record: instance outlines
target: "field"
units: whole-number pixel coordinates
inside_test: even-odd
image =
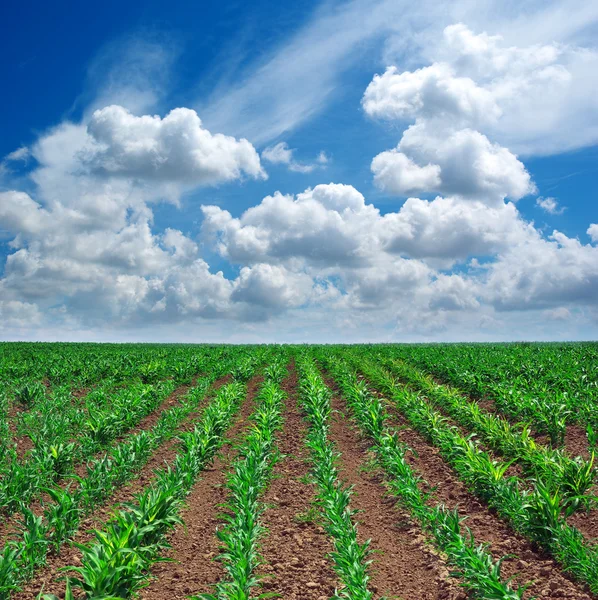
[[[588,599],[598,597],[598,515],[595,455],[598,445],[598,343],[316,346],[128,345],[0,343],[0,599],[142,599],[146,600],[279,598],[302,599],[506,600],[539,598]]]

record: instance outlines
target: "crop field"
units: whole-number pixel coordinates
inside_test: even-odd
[[[294,599],[512,600],[537,598],[598,599],[598,475],[595,457],[598,446],[598,343],[298,346],[40,344],[2,343],[0,347],[0,600],[139,599],[148,600],[283,598]]]

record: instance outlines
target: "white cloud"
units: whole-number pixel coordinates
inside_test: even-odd
[[[594,306],[598,297],[598,248],[588,245],[583,245],[576,239],[568,237],[555,230],[548,239],[542,238],[539,233],[528,238],[525,242],[508,249],[499,255],[496,261],[489,266],[487,279],[484,285],[486,299],[500,310],[536,309],[558,307],[566,304]]]
[[[203,233],[212,239],[221,254],[233,262],[243,264],[259,262],[285,262],[297,259],[324,265],[361,263],[369,251],[368,247],[375,243],[376,227],[380,222],[379,211],[371,205],[366,205],[363,196],[351,186],[336,184],[328,184],[309,189],[295,198],[278,193],[264,198],[260,204],[247,210],[240,218],[234,219],[227,211],[215,206],[202,206],[204,214]]]
[[[449,124],[455,129],[467,127],[476,129],[521,154],[548,154],[590,145],[598,142],[598,109],[594,100],[598,91],[598,81],[589,74],[598,70],[598,49],[553,43],[510,47],[499,35],[475,34],[464,24],[458,23],[445,28],[441,44],[435,47],[433,64],[416,70],[400,72],[392,65],[383,75],[376,75],[364,94],[363,107],[369,115],[380,118],[429,120],[436,126]]]
[[[42,315],[38,308],[35,304],[13,300],[5,301],[0,299],[0,329],[14,327],[33,327],[39,324],[42,319]]]
[[[565,207],[560,207],[557,200],[552,197],[539,197],[536,201],[536,205],[546,212],[552,215],[560,215],[565,211]]]
[[[280,142],[275,145],[266,147],[261,154],[262,159],[273,164],[286,165],[290,171],[304,173],[309,173],[313,171],[317,168],[321,168],[327,164],[328,158],[322,150],[313,163],[300,162],[294,159],[294,149],[289,148],[287,142]]]
[[[533,226],[523,221],[514,205],[510,203],[489,207],[483,202],[464,201],[454,197],[445,198],[439,197],[432,201],[409,198],[397,213],[388,213],[383,219],[381,239],[388,252],[402,254],[424,260],[430,264],[442,268],[449,268],[456,262],[465,262],[469,256],[490,256],[514,246],[524,244],[529,237],[536,235]]]
[[[424,190],[438,190],[441,185],[441,166],[429,164],[420,167],[412,160],[397,149],[379,153],[373,160],[371,166],[376,185],[383,190],[395,194],[403,195]]]
[[[311,277],[304,273],[289,271],[283,267],[266,264],[258,264],[252,267],[242,267],[231,298],[233,301],[247,303],[253,311],[258,310],[252,318],[268,318],[274,312],[300,306],[309,300],[314,283]],[[251,311],[247,316],[251,319]]]
[[[362,103],[367,114],[373,117],[388,119],[414,119],[420,117],[447,118],[462,124],[477,124],[498,119],[502,112],[491,91],[478,87],[474,81],[468,77],[458,77],[450,65],[439,63],[413,71],[399,73],[397,67],[390,66],[383,75],[376,75],[365,91]]]
[[[293,150],[291,150],[286,142],[280,142],[275,145],[266,148],[261,152],[262,159],[274,164],[290,164],[293,157]]]
[[[587,234],[594,243],[598,243],[598,224],[591,224],[587,230]]]
[[[507,197],[515,201],[535,190],[535,186],[523,164],[509,150],[491,142],[481,133],[468,129],[453,130],[439,127],[426,121],[419,121],[405,131],[397,149],[379,154],[372,161],[372,169],[377,185],[387,191],[403,195],[420,192],[434,192],[485,201],[488,205],[498,205]]]
[[[94,172],[103,174],[189,183],[196,185],[212,184],[237,179],[244,173],[254,178],[266,178],[265,173],[261,167],[258,154],[250,143],[243,139],[238,141],[231,137],[220,134],[212,134],[202,127],[201,120],[194,110],[183,108],[174,109],[162,119],[158,116],[148,116],[136,117],[122,107],[113,105],[94,112],[87,129],[95,143],[81,157],[83,164],[89,166]]]
[[[30,151],[28,147],[24,146],[19,148],[8,154],[4,157],[4,161],[27,161],[30,156]]]

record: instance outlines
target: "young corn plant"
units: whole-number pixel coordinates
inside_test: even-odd
[[[270,369],[265,372],[266,382],[258,396],[258,406],[252,417],[253,427],[238,449],[239,456],[234,463],[227,479],[228,495],[223,518],[225,526],[216,532],[221,544],[222,552],[219,557],[224,566],[227,576],[215,586],[214,592],[197,596],[195,600],[247,600],[251,597],[266,598],[271,594],[260,594],[252,596],[252,589],[259,585],[259,580],[255,573],[256,568],[260,563],[258,545],[264,529],[260,522],[260,517],[265,507],[259,500],[270,479],[272,470],[278,458],[275,435],[282,425],[281,410],[285,395],[275,382],[281,374],[278,369]]]
[[[317,500],[323,519],[325,529],[332,539],[334,550],[331,554],[335,571],[343,585],[341,589],[336,591],[334,598],[350,600],[369,600],[373,598],[373,593],[368,587],[369,579],[368,568],[371,562],[369,544],[369,540],[361,544],[357,540],[357,530],[354,519],[355,511],[350,508],[351,488],[339,481],[336,463],[340,455],[328,438],[329,416],[331,411],[329,390],[318,373],[311,359],[302,357],[299,363],[300,379],[300,396],[302,408],[309,426],[307,442],[312,462],[312,474],[318,490]]]
[[[403,386],[395,384],[394,380],[381,369],[362,359],[358,367],[388,394],[413,427],[439,448],[442,456],[474,493],[484,500],[509,522],[514,530],[537,542],[580,582],[586,584],[593,593],[598,593],[598,549],[586,541],[578,530],[566,523],[566,518],[582,499],[565,497],[560,489],[551,489],[540,478],[536,478],[533,493],[519,489],[519,480],[515,477],[497,479],[496,474],[498,463],[494,463],[487,453],[479,450],[475,453],[475,459],[471,456],[470,447],[471,440],[464,439],[457,428],[438,418],[433,418],[433,412],[428,404]]]
[[[386,423],[386,413],[382,402],[372,394],[363,380],[359,381],[351,370],[344,364],[325,356],[321,358],[332,372],[341,388],[357,424],[364,435],[372,441],[372,447],[378,463],[384,472],[389,490],[422,526],[439,550],[445,554],[449,563],[454,567],[453,575],[458,576],[462,585],[472,593],[473,597],[488,600],[522,600],[525,587],[513,588],[509,582],[502,579],[500,569],[502,558],[496,562],[484,546],[476,545],[471,531],[462,525],[463,518],[459,516],[457,510],[449,511],[442,504],[432,509],[429,505],[430,496],[421,491],[423,480],[414,473],[405,459],[408,448],[399,442],[395,432],[391,431]]]

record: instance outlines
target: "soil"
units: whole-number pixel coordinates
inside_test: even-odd
[[[566,429],[565,448],[567,455],[571,457],[581,456],[586,461],[590,458],[586,433],[585,429],[575,424],[568,424]],[[581,510],[568,519],[568,523],[578,528],[587,540],[595,542],[598,538],[598,509],[594,508],[588,511]],[[506,475],[509,476],[523,477],[523,471],[520,465],[516,463],[509,466]],[[441,413],[448,417],[449,422],[458,427],[461,432],[467,434],[467,430],[452,420],[448,414],[440,408],[436,407]],[[539,443],[549,446],[549,438],[545,435],[536,435],[535,438]],[[598,496],[598,485],[594,484],[588,492],[589,495]],[[493,453],[481,443],[480,447],[488,452],[491,456]],[[496,414],[501,414],[498,410],[490,411]]]
[[[388,496],[379,473],[363,469],[368,460],[368,444],[350,424],[345,407],[337,392],[332,399],[333,416],[329,436],[341,453],[339,465],[339,474],[345,482],[353,486],[352,507],[358,510],[359,541],[371,540],[370,548],[374,551],[369,589],[374,592],[376,597],[397,597],[415,600],[454,600],[466,598],[466,594],[459,587],[456,581],[450,578],[446,564],[426,543],[420,526]],[[326,384],[334,390],[334,383],[326,377]]]
[[[531,584],[524,597],[581,599],[589,600],[593,597],[580,585],[570,580],[553,559],[538,550],[529,542],[515,533],[486,505],[471,494],[440,455],[438,450],[412,429],[404,418],[389,401],[388,406],[392,422],[397,428],[399,439],[408,445],[413,451],[407,454],[407,461],[423,478],[428,485],[425,491],[434,491],[434,503],[442,503],[449,509],[458,508],[461,515],[467,515],[466,524],[473,533],[476,543],[488,543],[490,551],[495,559],[508,555],[502,564],[501,572],[503,580],[514,576],[514,584]],[[371,390],[376,388],[370,384]]]
[[[165,555],[171,562],[157,563],[152,569],[153,579],[149,586],[140,591],[139,598],[143,600],[185,600],[189,595],[210,592],[211,586],[225,575],[221,564],[215,560],[219,553],[219,542],[215,535],[216,528],[221,525],[219,507],[226,499],[225,479],[228,467],[235,455],[234,446],[240,441],[248,426],[248,420],[255,407],[254,398],[263,378],[258,376],[251,379],[247,386],[247,395],[239,413],[227,435],[227,440],[216,456],[212,465],[205,469],[186,500],[187,507],[179,514],[184,522],[184,527],[178,527],[167,539],[171,547]]]
[[[338,580],[326,556],[334,549],[322,526],[312,516],[312,509],[315,498],[315,486],[309,482],[309,452],[305,446],[306,426],[297,408],[297,374],[294,363],[290,364],[288,376],[281,385],[287,394],[284,415],[284,428],[279,437],[279,449],[282,455],[275,468],[274,477],[263,499],[268,507],[262,521],[268,532],[261,545],[261,554],[264,562],[258,570],[259,575],[264,576],[262,583],[264,592],[273,593],[286,600],[314,600],[331,598]]]
[[[135,495],[147,487],[155,477],[154,471],[173,461],[177,453],[178,445],[177,440],[173,439],[164,443],[154,454],[132,480],[114,492],[106,504],[96,509],[94,513],[81,522],[80,528],[73,541],[80,544],[89,544],[93,539],[93,529],[102,527],[121,503],[132,501]],[[23,586],[22,591],[15,593],[11,596],[12,600],[31,600],[43,589],[51,591],[61,597],[65,592],[64,582],[60,580],[65,574],[59,570],[64,567],[74,565],[79,565],[81,561],[81,553],[74,545],[64,545],[59,555],[50,555],[46,566],[40,570],[32,582]],[[193,428],[202,408],[213,394],[210,392],[195,412],[191,413],[179,427],[179,431],[191,431]],[[224,385],[230,380],[230,375],[217,380],[210,389],[215,390]]]
[[[410,365],[431,376],[437,384],[453,389],[457,389],[464,396],[476,401],[481,408],[487,412],[501,416],[513,424],[516,424],[519,420],[511,417],[498,409],[493,398],[486,395],[480,398],[461,389],[448,381],[448,380],[410,363]],[[575,424],[567,424],[564,446],[567,455],[571,457],[581,456],[585,459],[589,459],[589,451],[585,428]],[[532,431],[532,435],[539,444],[550,446],[549,438],[547,435]]]
[[[115,446],[127,437],[135,434],[143,430],[149,430],[157,423],[163,411],[180,402],[180,399],[186,394],[192,386],[186,385],[178,388],[171,393],[161,404],[161,405],[144,418],[135,426],[128,430],[128,432],[112,442],[109,446]],[[5,543],[8,538],[16,534],[19,529],[19,524],[22,519],[20,511],[8,517],[0,523],[0,543]],[[44,508],[44,502],[48,501],[49,497],[45,492],[31,502],[29,506],[33,513],[39,516],[43,514]],[[106,448],[98,453],[75,465],[74,472],[77,476],[82,477],[86,476],[87,470],[86,465],[89,459],[100,456],[106,452]],[[72,482],[68,477],[58,483],[64,489]],[[218,382],[218,386],[228,381],[228,377]]]

